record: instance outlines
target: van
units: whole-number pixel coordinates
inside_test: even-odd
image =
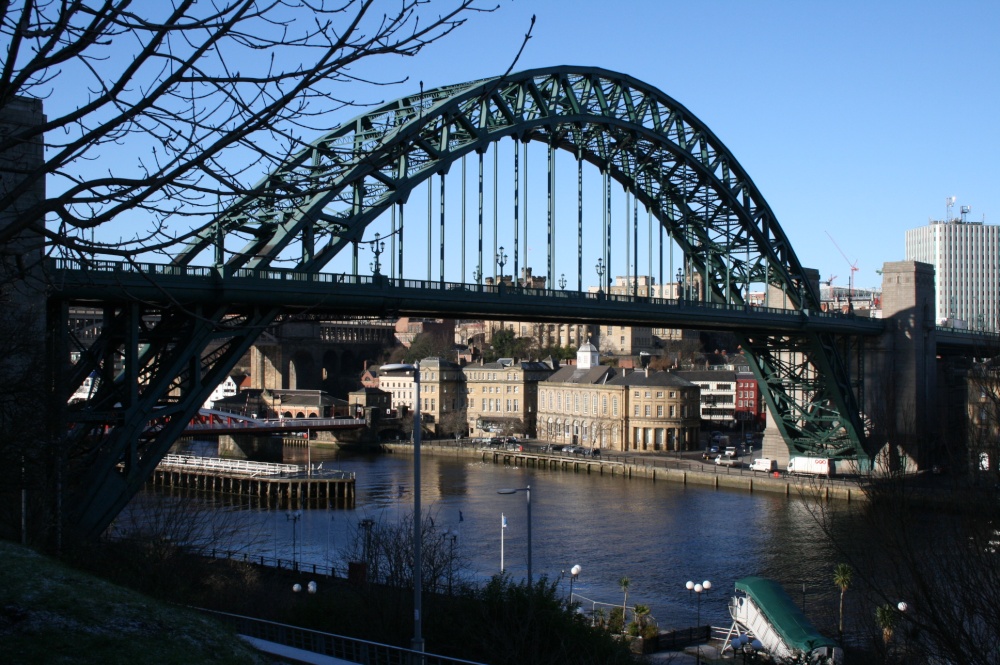
[[[736,446],[729,446],[724,448],[724,452],[725,456],[732,458],[733,457],[737,457],[740,453]]]
[[[759,458],[752,461],[750,469],[754,471],[761,471],[769,473],[777,470],[777,460],[766,458]]]
[[[827,458],[792,457],[789,462],[787,470],[789,474],[796,475],[805,475],[829,477],[835,475],[835,466],[834,461]]]

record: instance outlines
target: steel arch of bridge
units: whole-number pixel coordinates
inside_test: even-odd
[[[466,155],[482,154],[504,138],[540,142],[593,164],[619,183],[651,212],[707,285],[703,297],[718,303],[745,304],[750,284],[766,284],[805,316],[819,308],[818,295],[763,196],[732,154],[703,122],[666,94],[632,77],[600,69],[560,66],[439,88],[386,103],[327,133],[260,182],[253,190],[195,236],[175,257],[177,266],[194,266],[207,260],[224,276],[242,269],[281,265],[303,273],[318,273],[344,250],[355,251],[368,225],[393,206],[402,206],[413,189]],[[744,330],[739,335],[772,416],[792,453],[870,459],[840,340],[825,332],[775,333],[764,330]],[[168,344],[143,347],[132,366],[145,368],[121,383],[131,394],[115,394],[109,387],[100,397],[108,407],[116,401],[138,405],[119,427],[125,439],[109,447],[101,467],[90,473],[96,479],[124,457],[126,472],[119,480],[123,489],[94,490],[80,505],[104,501],[96,494],[134,491],[144,468],[166,450],[153,449],[140,454],[134,442],[152,409],[174,408],[179,416],[193,408],[178,402],[165,406],[164,399],[187,382],[184,392],[197,392],[227,371],[280,310],[263,306],[234,318],[225,306],[201,308],[194,322],[187,313],[162,313],[161,328],[202,347],[210,339],[224,337],[228,340],[204,357]],[[98,341],[96,354],[129,335],[141,334],[140,314],[133,308],[107,327],[119,331]],[[136,394],[135,384],[159,386],[146,397]],[[96,524],[110,521],[110,504]]]
[[[711,302],[744,303],[748,283],[769,284],[782,292],[795,309],[818,311],[818,296],[763,196],[732,154],[702,121],[663,92],[631,77],[601,69],[560,66],[440,88],[386,103],[323,136],[258,185],[256,195],[246,198],[194,240],[176,260],[187,264],[209,247],[215,247],[215,261],[228,269],[268,266],[294,243],[299,246],[298,269],[315,273],[351,244],[362,240],[365,227],[395,203],[404,203],[413,188],[469,153],[484,153],[491,144],[509,136],[522,142],[536,141],[567,151],[608,173],[648,208],[710,287]],[[749,330],[741,336],[744,349],[779,428],[793,453],[867,458],[857,404],[835,338],[820,333],[792,336]],[[227,257],[225,237],[245,234],[252,239]]]

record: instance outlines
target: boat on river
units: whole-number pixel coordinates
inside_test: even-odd
[[[804,662],[820,665],[841,665],[843,661],[843,650],[835,641],[820,634],[779,584],[773,580],[755,576],[740,578],[735,584],[736,593],[731,600],[729,608],[733,623],[722,649],[735,648],[734,644],[740,644],[742,635],[750,635],[758,641],[761,648],[771,655],[777,662]]]

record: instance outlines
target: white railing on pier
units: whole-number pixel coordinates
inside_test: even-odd
[[[343,479],[348,480],[354,479],[356,473],[323,468],[323,462],[313,465],[311,470],[302,465],[272,463],[174,454],[168,454],[159,462],[159,467],[167,467],[175,469],[184,469],[243,475],[253,477],[294,476],[299,477],[307,475],[319,480]]]
[[[265,476],[297,474],[304,471],[304,467],[300,465],[283,464],[229,459],[213,458],[185,455],[168,454],[161,461],[159,466],[222,472],[253,476]]]

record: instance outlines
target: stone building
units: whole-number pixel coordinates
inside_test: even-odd
[[[462,369],[465,379],[467,402],[466,418],[471,436],[520,435],[531,437],[536,436],[537,396],[538,383],[548,378],[556,368],[552,361],[520,361],[510,358],[501,358],[496,362],[465,365]]]
[[[419,361],[420,375],[420,396],[415,396],[413,370],[386,371],[384,366],[380,369],[379,388],[391,394],[392,409],[403,407],[411,410],[415,407],[415,399],[420,399],[422,427],[434,435],[455,434],[465,435],[465,421],[466,399],[463,371],[460,365],[440,358],[425,358]]]
[[[600,365],[597,347],[588,342],[579,348],[576,365],[562,368],[538,386],[538,437],[552,443],[567,445],[579,445],[623,451],[644,451],[689,450],[698,447],[700,429],[698,416],[699,392],[697,387],[674,373],[644,370],[627,371]]]

